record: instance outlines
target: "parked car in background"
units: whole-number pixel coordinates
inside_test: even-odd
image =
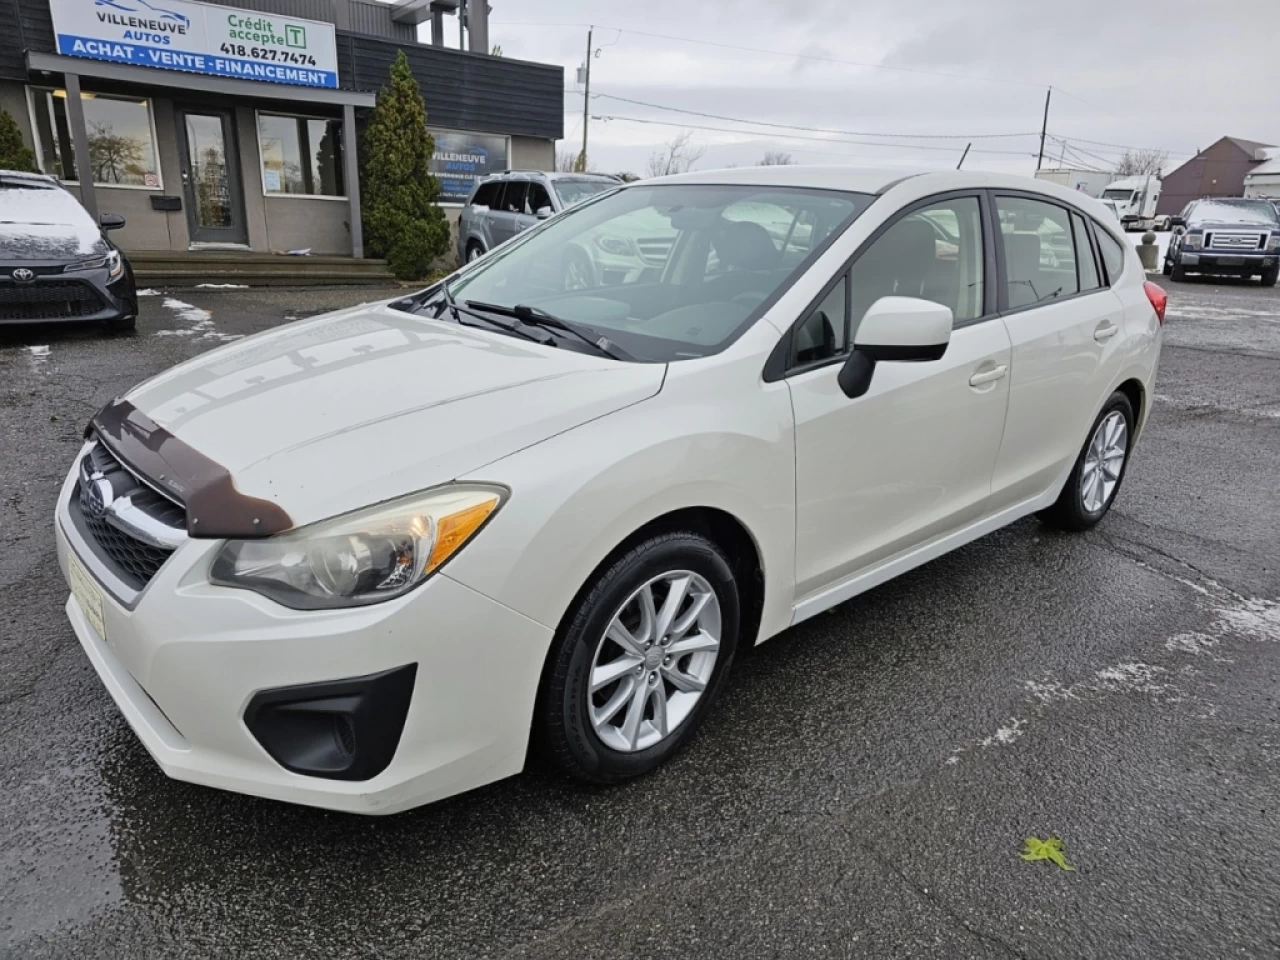
[[[78,200],[51,176],[0,170],[0,323],[98,322],[115,331],[131,330],[136,326],[137,300],[133,271],[126,257],[103,233],[124,226],[124,218],[105,213],[96,224]]]
[[[473,261],[541,220],[620,184],[620,179],[611,175],[508,170],[478,181],[460,214],[457,247],[460,264]]]
[[[1263,286],[1275,286],[1280,276],[1280,218],[1275,204],[1268,200],[1239,198],[1213,198],[1193,201],[1171,220],[1175,230],[1164,260],[1163,273],[1181,281],[1189,273],[1219,276],[1260,277]]]
[[[498,251],[419,293],[283,326],[194,358],[128,392],[95,415],[56,502],[57,557],[72,592],[65,609],[85,654],[150,754],[170,776],[224,789],[360,813],[393,813],[519,772],[532,745],[570,775],[605,785],[651,772],[695,736],[723,688],[737,652],[1031,513],[1064,530],[1086,531],[1107,515],[1152,405],[1166,299],[1118,228],[1083,194],[1027,178],[981,173],[775,166],[681,175],[622,186],[536,226]],[[658,269],[602,276],[582,290],[560,271],[567,251],[660,230],[669,239]]]
[[[1114,202],[1123,228],[1127,231],[1154,228],[1167,225],[1166,218],[1159,218],[1156,213],[1162,185],[1160,178],[1152,175],[1115,179],[1106,186],[1099,199]]]

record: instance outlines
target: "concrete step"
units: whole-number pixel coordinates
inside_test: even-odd
[[[383,284],[395,282],[384,260],[331,256],[286,256],[264,253],[205,251],[187,253],[170,251],[136,251],[127,254],[139,284],[189,286],[201,283],[233,282],[250,285]]]

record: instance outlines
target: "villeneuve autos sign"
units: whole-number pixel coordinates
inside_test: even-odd
[[[182,0],[50,0],[58,54],[157,68],[313,87],[338,87],[335,33],[332,24]]]

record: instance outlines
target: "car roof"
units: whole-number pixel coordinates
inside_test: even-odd
[[[620,178],[610,174],[553,171],[529,170],[505,170],[496,172],[483,178],[486,182],[504,179],[527,179],[542,178],[550,180],[582,180],[599,181],[609,183],[620,183]]]
[[[0,169],[0,177],[8,179],[20,179],[38,182],[55,184],[58,182],[56,178],[50,175],[20,171]]]
[[[659,183],[672,183],[801,187],[873,194],[883,194],[899,184],[910,181],[918,192],[934,193],[955,190],[988,188],[1025,191],[1044,195],[1088,208],[1094,201],[1082,192],[1028,176],[972,171],[902,167],[872,168],[868,167],[785,165],[701,171],[639,181],[627,186],[633,188]]]

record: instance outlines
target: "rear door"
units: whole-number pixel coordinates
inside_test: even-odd
[[[495,246],[503,243],[515,236],[522,216],[527,195],[527,181],[510,180],[505,182],[498,206],[494,208],[491,220],[493,239]]]
[[[1047,491],[1077,455],[1109,385],[1118,371],[1124,319],[1123,305],[1108,287],[1082,216],[1040,195],[994,192],[993,200],[999,224],[999,294],[1002,319],[1012,345],[1009,410],[992,486],[996,508],[1011,506]]]

